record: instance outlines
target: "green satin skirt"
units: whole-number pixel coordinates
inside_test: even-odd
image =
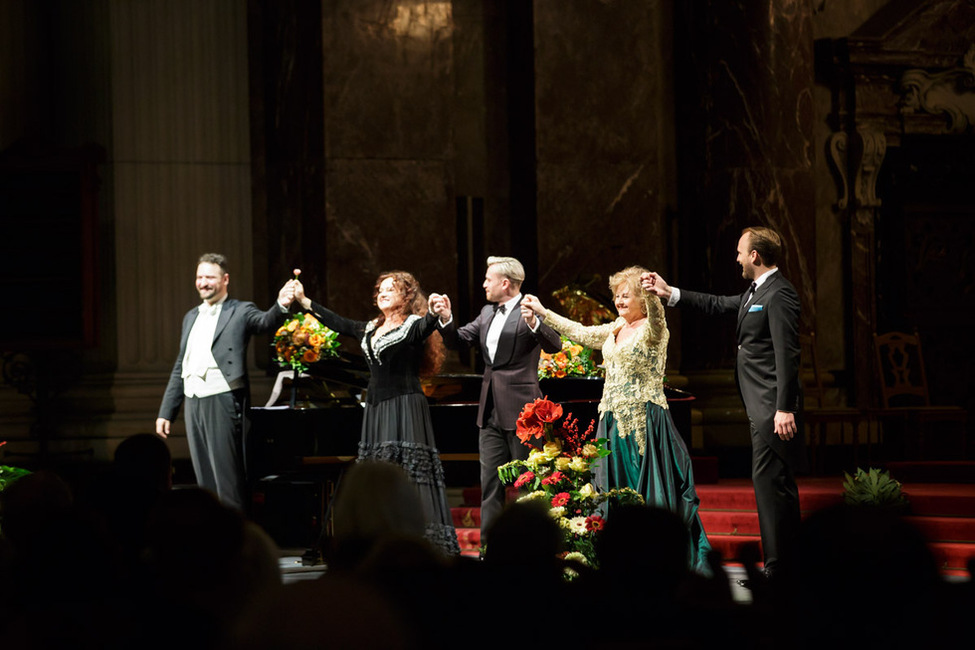
[[[642,494],[648,505],[665,508],[679,515],[687,526],[690,534],[690,568],[707,575],[711,573],[705,560],[710,547],[698,511],[700,502],[695,489],[690,455],[674,424],[669,410],[648,401],[646,420],[647,424],[646,451],[641,456],[635,436],[620,437],[616,419],[612,412],[605,412],[599,422],[597,436],[607,438],[611,454],[600,461],[596,476],[601,487],[629,487]]]

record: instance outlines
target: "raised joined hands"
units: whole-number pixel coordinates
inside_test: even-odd
[[[428,302],[428,309],[435,314],[439,316],[442,323],[448,322],[452,314],[450,298],[445,294],[432,293],[429,297]]]

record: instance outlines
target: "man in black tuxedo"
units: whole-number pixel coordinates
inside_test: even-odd
[[[273,331],[283,319],[294,298],[293,279],[281,288],[276,304],[263,313],[252,303],[228,298],[229,274],[224,255],[209,253],[199,258],[195,286],[203,302],[184,315],[179,351],[162,402],[156,423],[156,434],[166,438],[185,398],[186,406],[185,419],[189,449],[198,484],[212,491],[228,506],[244,511],[246,490],[243,446],[248,422],[249,390],[246,357],[247,345],[252,334]]]
[[[742,295],[720,296],[681,290],[670,286],[655,271],[643,275],[643,288],[667,300],[668,306],[688,306],[712,315],[737,312],[737,336],[736,381],[750,424],[752,448],[752,475],[758,511],[766,577],[773,578],[781,560],[793,550],[800,523],[800,504],[794,473],[805,468],[805,449],[800,426],[801,411],[799,322],[800,300],[794,287],[779,271],[777,266],[782,250],[781,237],[773,230],[761,227],[745,228],[737,245],[737,259],[745,279],[752,284]]]
[[[472,323],[459,327],[453,321],[449,296],[431,293],[430,309],[440,317],[441,334],[447,347],[454,348],[459,341],[480,349],[485,365],[476,424],[480,428],[479,445],[482,496],[481,507],[481,541],[485,545],[487,531],[503,509],[506,491],[498,476],[498,468],[511,460],[527,458],[530,450],[515,435],[517,418],[524,405],[542,396],[538,383],[538,366],[541,348],[552,354],[562,348],[559,334],[539,320],[532,330],[520,315],[521,289],[525,274],[522,264],[513,257],[491,257],[487,258],[487,268],[483,285],[488,303]]]

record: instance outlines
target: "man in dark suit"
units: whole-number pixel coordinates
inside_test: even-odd
[[[504,507],[505,490],[496,472],[500,466],[515,459],[527,459],[530,450],[515,435],[517,417],[525,404],[542,396],[538,383],[538,365],[541,349],[553,354],[562,348],[559,334],[539,320],[531,329],[520,315],[521,289],[525,274],[522,264],[513,257],[491,257],[487,258],[487,268],[483,285],[488,303],[471,323],[458,328],[452,317],[450,300],[446,295],[430,294],[430,309],[440,317],[441,334],[447,347],[454,348],[459,341],[480,349],[485,365],[476,424],[480,428],[479,445],[482,496],[481,507],[481,545],[486,543],[486,534]]]
[[[251,302],[239,301],[228,297],[229,276],[226,259],[222,255],[209,253],[199,259],[195,286],[203,302],[184,315],[179,350],[162,402],[156,423],[156,433],[164,438],[169,435],[172,423],[185,399],[186,404],[185,419],[189,449],[198,484],[214,492],[224,504],[244,511],[246,490],[243,447],[249,408],[249,385],[246,360],[247,345],[252,334],[273,331],[283,319],[294,297],[293,280],[286,283],[279,293],[277,303],[263,313]]]
[[[667,304],[692,307],[710,315],[736,312],[738,346],[735,377],[750,425],[752,448],[752,475],[758,511],[766,578],[773,578],[781,560],[792,551],[800,523],[800,504],[794,473],[805,468],[805,450],[799,423],[801,413],[799,321],[800,302],[796,289],[776,268],[782,252],[781,238],[774,230],[760,227],[745,228],[737,245],[737,259],[745,279],[752,284],[742,295],[720,296],[680,290],[667,284],[656,272],[643,275],[644,288],[667,300]]]

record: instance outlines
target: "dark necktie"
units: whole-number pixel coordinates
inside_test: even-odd
[[[757,282],[752,282],[747,296],[745,300],[742,305],[742,311],[745,311],[753,298],[757,288]]]

